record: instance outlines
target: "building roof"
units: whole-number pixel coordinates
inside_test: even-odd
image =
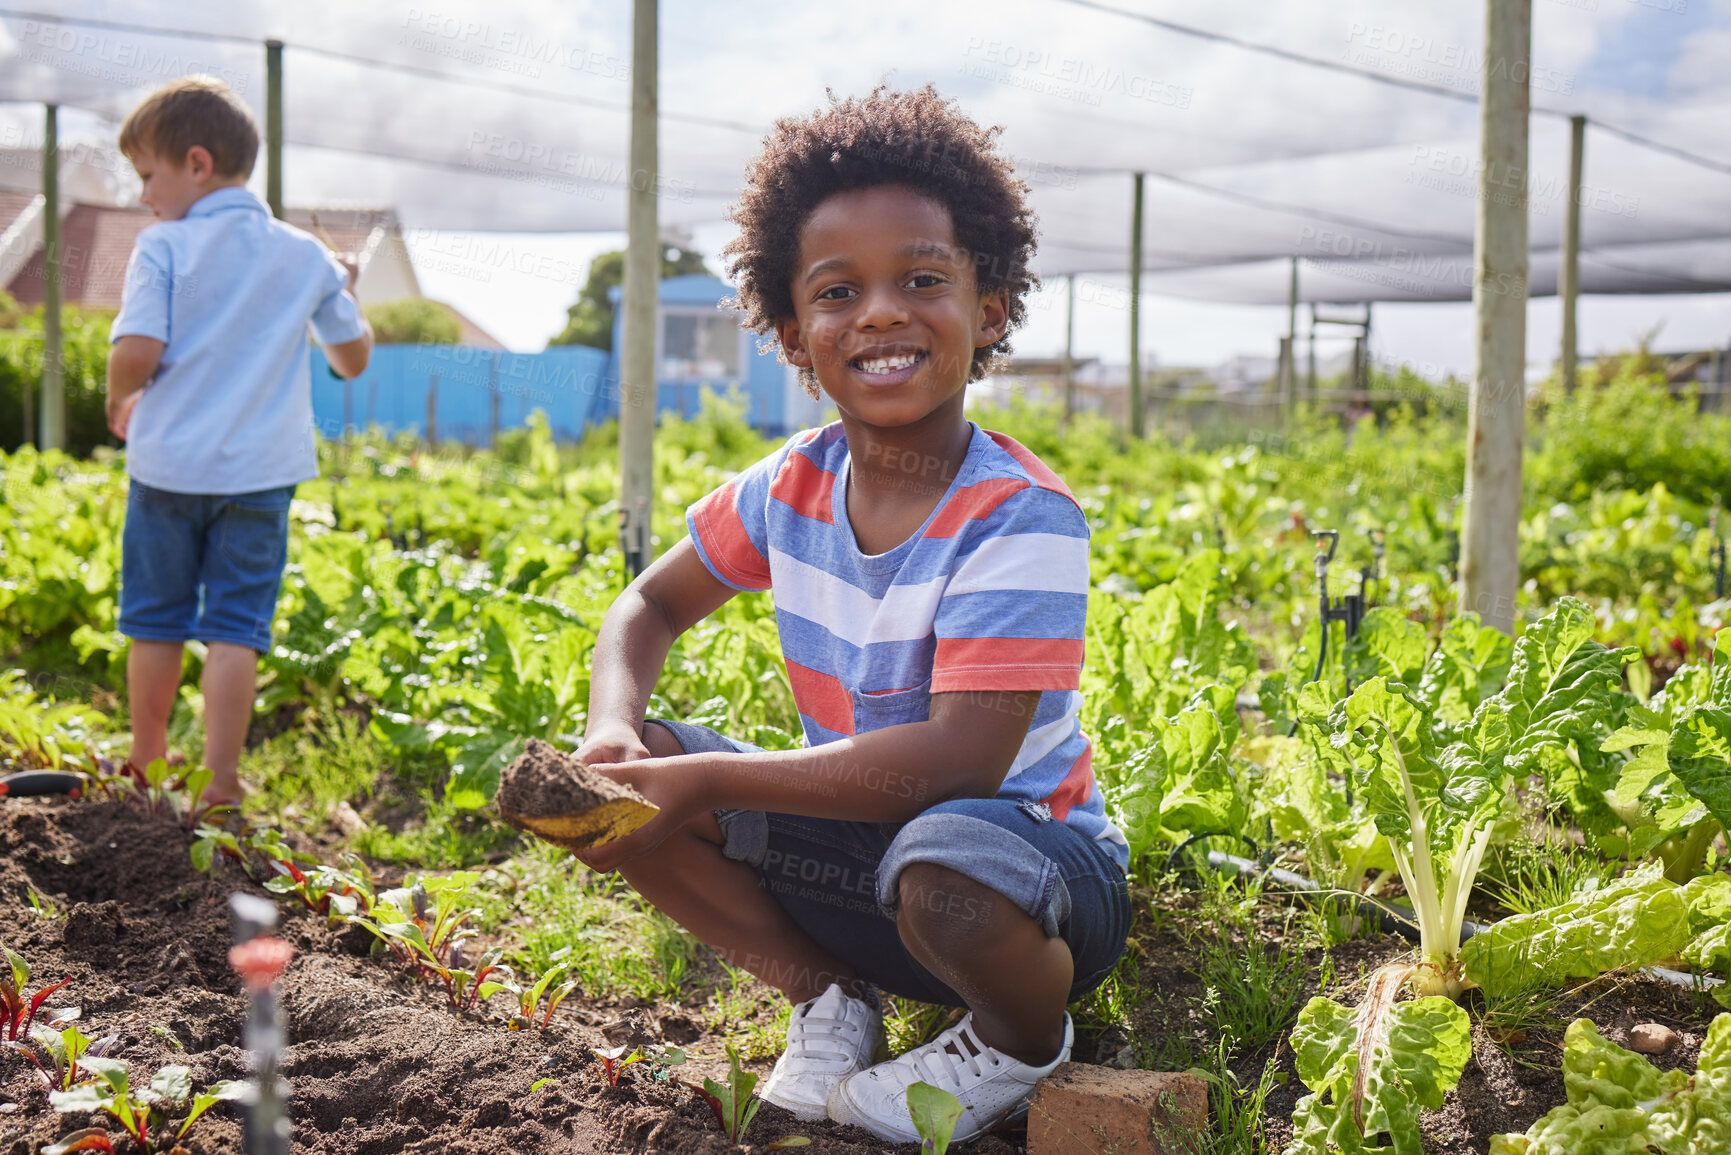
[[[62,301],[68,304],[116,311],[120,306],[126,268],[137,234],[156,221],[150,210],[141,206],[124,207],[74,202],[64,214],[61,226],[64,257],[62,265]],[[285,210],[287,222],[320,238],[330,248],[350,261],[362,254],[380,251],[373,238],[381,231],[392,240],[399,259],[409,262],[406,246],[402,246],[400,222],[395,209],[376,207],[310,208],[291,207]],[[43,303],[44,258],[39,232],[34,251],[4,288],[26,307]],[[0,187],[0,235],[35,201],[35,192]],[[446,305],[459,322],[462,344],[503,350],[503,344],[462,313]],[[412,261],[403,272],[412,274]]]

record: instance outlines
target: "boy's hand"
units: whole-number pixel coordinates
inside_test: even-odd
[[[602,727],[586,737],[574,756],[586,765],[594,767],[605,765],[628,763],[650,758],[651,754],[637,732],[628,726],[621,725],[614,727]]]
[[[591,768],[618,783],[630,786],[661,811],[646,824],[625,837],[577,854],[579,861],[599,872],[609,872],[636,857],[650,851],[704,810],[707,805],[702,793],[702,776],[690,755],[671,758],[646,757],[620,764],[590,763]]]
[[[135,392],[116,402],[110,399],[106,407],[107,421],[109,429],[119,439],[125,442],[131,416],[142,393]]]

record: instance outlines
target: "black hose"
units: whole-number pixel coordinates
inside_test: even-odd
[[[65,771],[29,770],[14,773],[0,777],[0,796],[35,796],[61,794],[77,796],[82,790],[86,780],[81,775]]]

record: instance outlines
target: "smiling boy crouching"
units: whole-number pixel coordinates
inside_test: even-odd
[[[1078,719],[1089,567],[1087,520],[1062,481],[1024,446],[969,422],[963,400],[1024,317],[1035,234],[1024,187],[985,131],[931,90],[873,93],[779,125],[748,171],[729,262],[751,328],[774,334],[808,390],[834,402],[840,421],[802,433],[689,509],[689,535],[648,568],[610,608],[596,645],[584,761],[662,807],[637,833],[580,856],[595,869],[617,869],[646,898],[728,959],[784,992],[796,1005],[764,1097],[802,1117],[855,1123],[890,1141],[915,1141],[906,1088],[922,1080],[954,1093],[964,1105],[958,1140],[1023,1111],[1036,1081],[1069,1057],[1074,1033],[1065,1006],[1100,984],[1122,953],[1129,920],[1125,841],[1106,816]],[[773,590],[782,649],[807,746],[773,753],[678,720],[645,720],[645,707],[673,640],[739,592]],[[969,1011],[930,1043],[883,1063],[879,990]]]

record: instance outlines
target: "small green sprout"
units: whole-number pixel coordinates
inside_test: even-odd
[[[921,1139],[921,1155],[945,1155],[957,1124],[963,1112],[962,1104],[952,1093],[924,1082],[917,1082],[908,1087],[907,1102],[912,1122]]]
[[[32,1024],[42,1004],[49,996],[71,984],[70,976],[63,977],[61,981],[42,988],[30,996],[25,993],[30,974],[30,967],[24,958],[3,945],[0,949],[9,965],[7,971],[0,971],[0,1036],[6,1041],[17,1041],[21,1035],[28,1037]]]
[[[92,1041],[70,1022],[77,1017],[77,1008],[68,1008],[46,1024],[33,1026],[28,1039],[4,1044],[6,1048],[17,1051],[36,1068],[37,1074],[49,1092],[68,1090],[77,1083],[93,1076],[81,1063],[86,1058],[100,1058],[118,1043],[119,1035],[109,1035]],[[62,1031],[53,1028],[60,1023],[68,1023]]]
[[[607,1050],[592,1048],[593,1052],[601,1062],[604,1080],[609,1087],[616,1087],[625,1067],[643,1060],[644,1056],[640,1051],[634,1050],[627,1056],[627,1046],[623,1045]]]
[[[739,1145],[746,1130],[754,1118],[762,1102],[754,1092],[760,1076],[743,1070],[736,1047],[728,1045],[726,1049],[730,1062],[728,1080],[725,1085],[706,1077],[701,1092],[711,1107],[722,1130],[733,1144]]]

